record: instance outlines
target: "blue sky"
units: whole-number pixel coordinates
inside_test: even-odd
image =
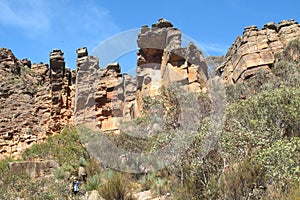
[[[133,0],[122,1],[110,0],[35,0],[0,0],[0,47],[10,48],[19,59],[28,58],[33,62],[42,62],[49,63],[49,53],[55,48],[63,49],[65,55],[65,59],[68,66],[75,69],[76,49],[83,46],[87,46],[90,53],[96,47],[115,35],[130,30],[136,30],[143,25],[150,25],[162,17],[169,20],[186,35],[190,37],[202,46],[209,55],[224,55],[237,36],[242,34],[244,26],[256,25],[260,28],[266,23],[272,21],[277,23],[284,19],[294,19],[300,22],[299,10],[300,4],[298,0],[273,1],[262,1],[254,0],[250,1],[232,0],[207,1],[193,0],[178,1],[162,0],[141,1]],[[132,52],[118,59],[125,71],[133,68],[135,64],[135,51]],[[99,56],[101,67],[106,64],[102,62],[101,55]],[[127,44],[121,41],[120,46]]]

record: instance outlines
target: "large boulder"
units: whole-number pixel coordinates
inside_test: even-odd
[[[53,160],[42,160],[40,161],[28,161],[12,162],[8,163],[9,169],[11,173],[18,173],[23,172],[28,174],[33,178],[37,178],[49,176],[52,176],[54,172],[58,167],[59,165]]]

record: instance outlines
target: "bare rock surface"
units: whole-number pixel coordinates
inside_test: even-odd
[[[31,176],[33,178],[38,178],[42,177],[51,176],[55,173],[54,172],[58,167],[59,166],[55,161],[51,160],[44,160],[40,161],[30,161],[14,162],[8,163],[9,169],[12,173],[25,172]]]
[[[50,56],[50,69],[48,64],[41,63],[37,64],[32,64],[28,59],[18,60],[10,50],[5,48],[0,48],[0,79],[1,77],[0,87],[0,159],[8,156],[17,157],[27,148],[33,145],[32,144],[43,141],[49,134],[59,133],[62,128],[72,122],[71,99],[71,93],[69,89],[70,84],[69,80],[71,75],[69,70],[64,67],[63,53],[58,50],[54,50]]]
[[[238,36],[226,55],[225,62],[220,65],[217,69],[221,76],[225,82],[233,84],[244,80],[254,75],[259,71],[263,70],[268,72],[275,62],[275,55],[283,50],[287,43],[294,39],[300,38],[300,26],[297,21],[291,20],[284,20],[277,24],[276,25],[274,22],[266,23],[260,31],[257,26],[253,26],[245,27],[243,34],[243,36]]]
[[[206,82],[208,77],[207,70],[207,66],[202,53],[192,42],[187,47],[181,48],[181,38],[182,34],[181,31],[174,27],[171,23],[164,19],[160,19],[157,23],[152,25],[151,29],[147,26],[143,26],[138,37],[138,47],[140,48],[137,55],[137,93],[138,109],[140,113],[142,109],[142,99],[146,96],[152,97],[159,93],[159,87],[167,86],[171,83],[174,84],[178,84],[182,86],[187,90],[195,92],[199,92],[206,91]]]

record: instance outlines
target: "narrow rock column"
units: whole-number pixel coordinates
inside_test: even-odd
[[[50,115],[51,119],[49,122],[49,133],[59,133],[63,127],[69,124],[69,120],[72,116],[71,105],[71,96],[70,92],[71,92],[70,88],[71,84],[71,73],[69,68],[65,68],[64,53],[60,50],[54,49],[50,54],[50,82],[51,104]]]
[[[95,89],[97,85],[98,80],[97,79],[99,67],[99,61],[97,57],[92,56],[88,56],[88,52],[86,47],[77,49],[77,53],[76,82],[74,110],[75,120],[75,125],[83,124],[87,125],[92,123],[94,127],[97,123],[96,119],[95,104]]]

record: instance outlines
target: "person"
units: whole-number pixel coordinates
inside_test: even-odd
[[[79,191],[79,182],[77,178],[78,177],[74,177],[74,179],[72,187],[72,191],[74,195],[78,195],[77,194]]]
[[[78,170],[78,177],[80,181],[86,182],[87,177],[87,173],[85,168],[82,166],[80,166]]]

